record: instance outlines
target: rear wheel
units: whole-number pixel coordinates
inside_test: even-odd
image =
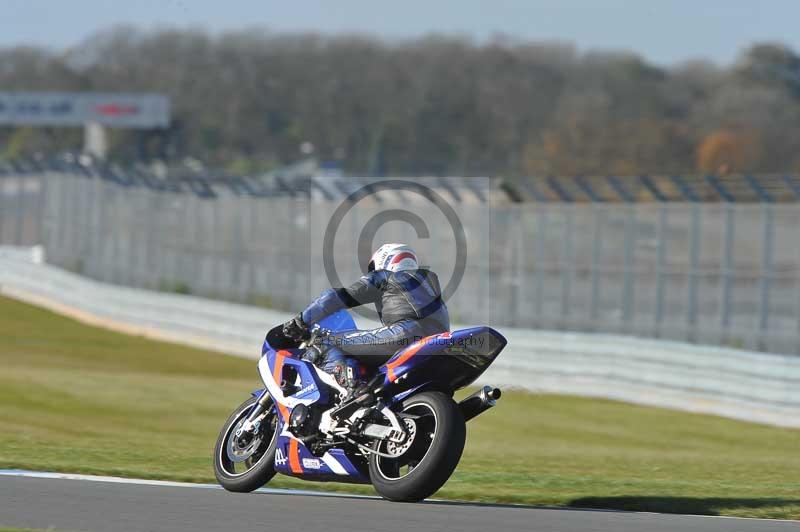
[[[463,416],[452,398],[441,392],[426,392],[407,399],[403,402],[400,419],[406,426],[409,437],[402,443],[383,441],[376,442],[373,449],[386,456],[370,454],[369,469],[372,482],[377,492],[387,500],[413,502],[427,498],[438,490],[449,478],[455,469],[461,457],[465,442],[466,428]]]
[[[261,420],[256,430],[252,432],[245,432],[241,430],[257,400],[254,396],[241,404],[227,420],[220,433],[214,449],[214,469],[217,480],[226,490],[236,492],[249,492],[259,488],[269,481],[276,473],[274,466],[277,436],[277,416],[274,404],[270,399],[267,412]]]

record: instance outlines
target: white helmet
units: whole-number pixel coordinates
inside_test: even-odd
[[[381,270],[386,270],[394,272],[406,270],[414,270],[418,269],[418,264],[416,255],[410,247],[404,244],[398,243],[391,243],[380,246],[373,254],[368,265],[368,271]]]

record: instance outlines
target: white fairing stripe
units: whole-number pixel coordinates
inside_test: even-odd
[[[318,377],[325,383],[337,390],[341,394],[346,394],[347,390],[340,385],[332,375],[317,367],[318,366],[313,366],[316,372]]]
[[[347,475],[348,473],[344,468],[330,453],[326,452],[321,458],[324,463],[336,474],[341,475]]]
[[[376,334],[389,329],[386,325],[385,327],[381,327],[376,329],[370,330],[358,331],[350,333],[343,335],[343,339],[351,339],[363,336],[372,334]]]
[[[286,406],[286,399],[282,391],[279,386],[279,383],[275,383],[268,361],[267,356],[263,356],[259,359],[258,368],[261,378],[274,401],[275,401]]]
[[[275,402],[279,403],[285,406],[290,410],[298,404],[304,404],[309,405],[314,402],[314,398],[301,399],[290,397],[285,397],[278,383],[276,383],[273,377],[273,373],[269,366],[267,358],[263,356],[259,359],[258,366],[258,371],[269,393]],[[318,376],[321,381],[338,390],[340,394],[346,394],[347,390],[339,385],[333,376],[327,373],[316,366],[312,365]],[[325,462],[336,474],[347,475],[347,471],[333,458],[329,457],[331,463]],[[288,429],[288,423],[284,423],[283,429],[280,435],[297,439]]]
[[[290,409],[299,404],[304,404],[308,405],[314,402],[314,398],[301,399],[293,397],[285,397],[278,383],[275,382],[267,358],[262,356],[259,360],[258,365],[259,373],[269,393],[273,400],[285,406]]]

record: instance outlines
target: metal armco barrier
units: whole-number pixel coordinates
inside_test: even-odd
[[[738,419],[781,426],[800,427],[800,357],[610,335],[537,331],[499,327],[509,340],[507,348],[482,378],[482,382],[534,391],[602,397],[689,411],[715,414]],[[89,279],[44,263],[42,248],[7,248],[0,248],[0,293],[32,302],[98,325],[256,358],[265,329],[288,318],[289,314],[237,304],[116,286]]]

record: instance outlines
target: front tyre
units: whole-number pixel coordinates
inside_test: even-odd
[[[461,457],[465,443],[466,429],[464,418],[452,398],[442,392],[425,392],[407,399],[402,403],[400,419],[405,423],[410,436],[403,444],[384,441],[376,442],[373,449],[388,457],[370,453],[369,470],[373,486],[382,497],[392,501],[415,502],[429,497],[444,485],[455,469]]]
[[[240,405],[227,420],[220,433],[214,449],[214,469],[217,480],[226,490],[234,492],[250,492],[262,486],[276,474],[274,464],[277,436],[277,416],[274,405],[270,400],[266,413],[262,418],[256,431],[252,433],[244,433],[240,430],[258,399],[252,397]]]

